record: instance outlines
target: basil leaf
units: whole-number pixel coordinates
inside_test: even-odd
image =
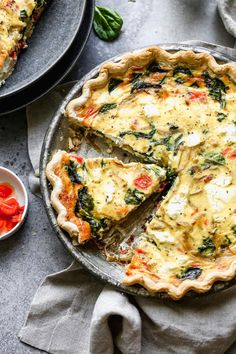
[[[126,193],[124,199],[126,204],[137,205],[141,204],[144,198],[144,193],[135,188],[136,189],[132,190],[129,188]]]
[[[98,6],[95,6],[95,8],[93,26],[95,32],[99,38],[105,41],[112,41],[116,39],[119,35],[123,24],[123,21],[119,14],[115,11],[110,10],[110,9]]]
[[[108,92],[111,93],[119,84],[123,82],[123,80],[122,79],[112,78],[109,80],[108,87]]]

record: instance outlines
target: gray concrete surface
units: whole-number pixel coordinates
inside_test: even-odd
[[[106,43],[101,41],[92,33],[85,49],[80,59],[66,80],[79,78],[102,61],[122,52],[147,45],[162,42],[170,42],[194,39],[209,41],[232,47],[235,40],[226,32],[217,12],[216,1],[212,0],[121,0],[100,0],[98,5],[110,6],[117,10],[122,16],[124,20],[124,25],[122,33],[119,39],[112,43]],[[0,354],[17,354],[40,353],[40,351],[29,347],[19,342],[17,334],[22,325],[33,296],[40,283],[46,275],[60,270],[69,265],[72,260],[54,234],[47,219],[41,200],[29,192],[30,205],[28,218],[23,228],[13,237],[0,243]],[[22,110],[10,115],[0,117],[0,165],[13,169],[22,179],[27,186],[27,176],[31,168],[27,150],[27,130],[25,112]]]

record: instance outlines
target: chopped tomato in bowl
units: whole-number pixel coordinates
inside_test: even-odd
[[[28,207],[28,198],[26,190],[23,184],[19,178],[11,171],[5,168],[0,167],[0,241],[14,234],[22,225],[26,215]]]

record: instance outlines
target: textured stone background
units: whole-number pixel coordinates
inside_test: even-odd
[[[163,42],[171,42],[195,39],[209,41],[232,47],[235,41],[226,31],[217,13],[216,0],[138,0],[134,1],[122,0],[99,0],[98,4],[114,8],[121,14],[124,20],[124,25],[122,33],[118,40],[113,43],[106,43],[101,41],[92,33],[85,49],[79,61],[66,80],[76,79],[81,77],[96,65],[106,59],[122,52],[147,45]],[[72,260],[54,234],[47,219],[41,200],[29,193],[30,205],[28,218],[23,228],[13,237],[0,243],[0,354],[24,354],[41,352],[19,342],[17,334],[22,325],[32,298],[38,286],[46,275],[60,270],[68,266]],[[0,165],[8,167],[16,172],[27,186],[27,175],[31,168],[27,151],[27,129],[24,109],[13,114],[0,117]]]

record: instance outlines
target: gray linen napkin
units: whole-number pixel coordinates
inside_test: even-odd
[[[20,340],[30,345],[53,354],[112,354],[117,347],[124,354],[148,354],[161,353],[166,354],[173,353],[190,354],[207,353],[222,354],[236,341],[236,323],[235,319],[236,305],[236,286],[221,293],[183,303],[174,303],[138,297],[130,297],[109,286],[105,286],[82,268],[78,263],[74,262],[70,267],[58,273],[50,275],[42,282],[34,297],[25,323],[19,334]],[[49,121],[52,113],[71,85],[65,84],[29,107],[27,111],[29,152],[33,167],[37,172],[39,152],[43,136],[42,131]],[[192,44],[204,46],[236,57],[236,50],[197,41],[191,41]],[[38,125],[36,117],[40,112],[40,121],[42,121],[42,106],[46,106],[43,125]],[[31,178],[31,186],[34,191],[38,180]],[[226,353],[236,353],[236,346],[234,346]]]

